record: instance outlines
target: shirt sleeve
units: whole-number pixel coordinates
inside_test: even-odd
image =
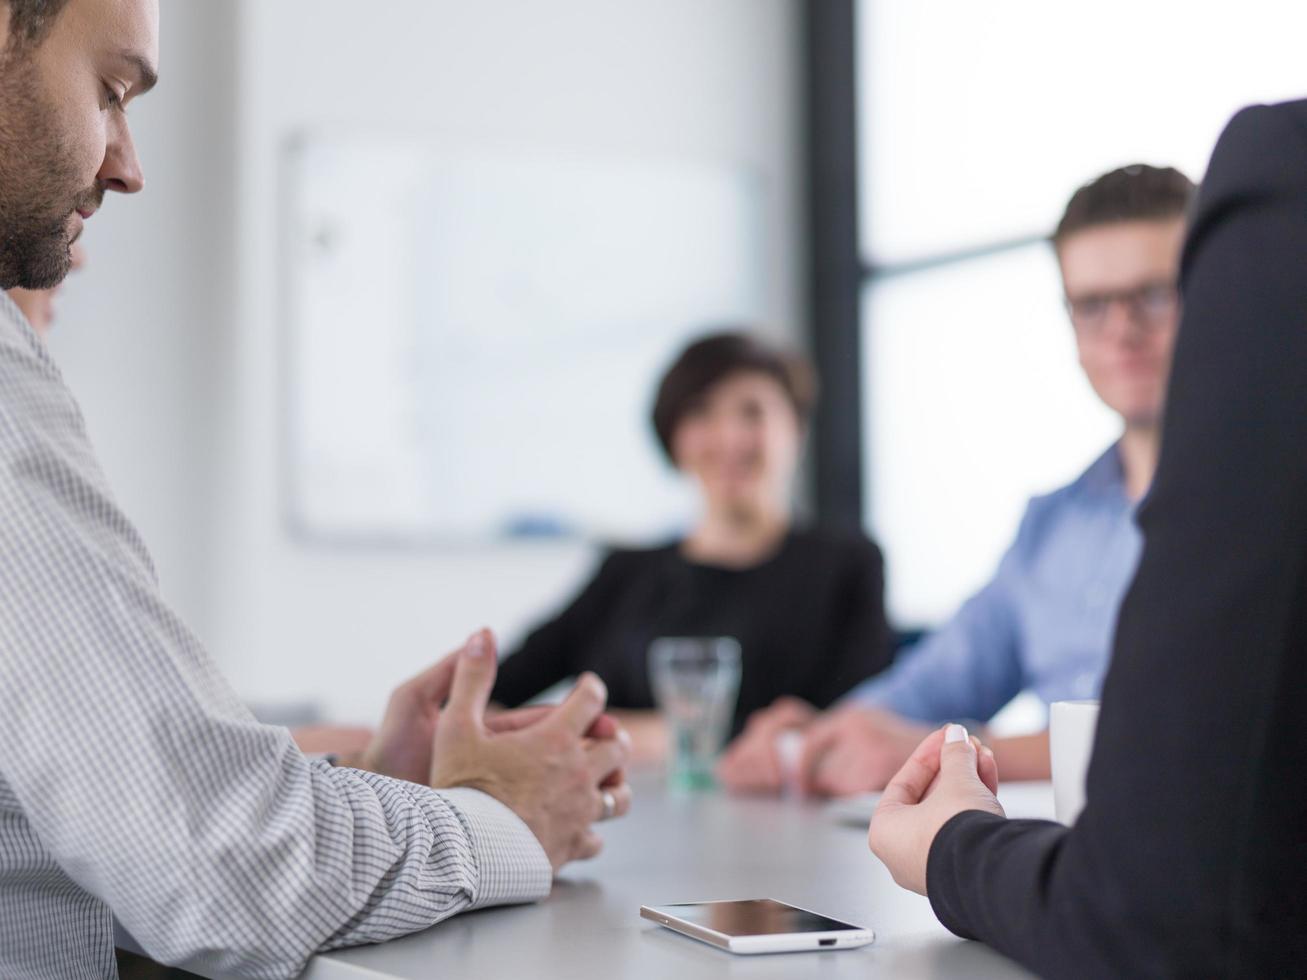
[[[109,494],[85,436],[80,414],[43,348],[0,329],[0,746],[0,829],[24,822],[68,879],[106,905],[154,959],[211,972],[264,977],[293,977],[316,950],[393,938],[481,904],[541,899],[550,886],[550,865],[528,828],[500,803],[470,790],[444,792],[304,759],[286,729],[259,724],[238,701],[199,643],[161,599],[147,551]]]
[[[963,812],[941,828],[930,849],[927,882],[931,903],[946,927],[990,944],[1044,976],[1307,976],[1307,782],[1302,775],[1307,749],[1307,453],[1307,328],[1307,279],[1301,271],[1307,243],[1307,102],[1244,110],[1226,127],[1204,181],[1183,261],[1184,312],[1177,343],[1157,474],[1137,517],[1145,544],[1137,575],[1121,610],[1088,776],[1086,806],[1072,829]]]
[[[948,623],[897,657],[891,669],[867,681],[846,695],[846,703],[883,708],[910,719],[931,723],[960,719],[987,720],[1022,690],[1024,673],[1020,653],[1020,637],[1015,596],[1018,589],[1023,533],[1019,531],[1017,541],[1003,557],[993,579],[979,592],[969,599]],[[1028,510],[1022,525],[1023,532],[1030,519]]]

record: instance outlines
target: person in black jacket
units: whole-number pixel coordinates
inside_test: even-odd
[[[870,844],[902,885],[928,894],[940,921],[959,935],[983,940],[1045,976],[1305,976],[1307,966],[1307,273],[1307,101],[1245,109],[1232,120],[1215,149],[1181,265],[1184,311],[1170,387],[1159,469],[1137,518],[1145,540],[1141,564],[1120,616],[1088,779],[1086,807],[1072,829],[1041,821],[1007,820],[994,797],[994,760],[953,725],[932,734],[890,785],[870,827]]]
[[[794,526],[792,489],[806,423],[814,402],[816,380],[807,362],[743,333],[723,333],[703,338],[686,348],[661,380],[653,409],[653,426],[668,460],[696,483],[702,498],[701,514],[687,537],[650,550],[612,550],[592,580],[565,610],[529,635],[521,648],[502,663],[494,692],[496,702],[515,707],[563,679],[591,669],[608,685],[609,705],[631,730],[638,756],[651,759],[662,753],[663,727],[655,714],[647,663],[647,649],[658,636],[734,636],[742,647],[742,678],[731,731],[737,733],[750,713],[787,694],[822,707],[890,662],[891,644],[883,606],[883,561],[878,548],[859,532],[837,533]]]

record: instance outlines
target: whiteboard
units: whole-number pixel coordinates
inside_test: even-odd
[[[622,540],[643,539],[683,528],[692,517],[695,496],[659,454],[648,420],[656,379],[688,338],[720,325],[757,324],[764,313],[766,187],[761,176],[744,168],[691,161],[638,159],[559,150],[451,149],[420,139],[322,135],[293,140],[285,158],[286,297],[284,478],[287,517],[296,532],[323,539],[406,543],[545,534],[576,534]]]

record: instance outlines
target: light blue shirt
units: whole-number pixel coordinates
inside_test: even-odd
[[[1046,704],[1063,699],[1097,698],[1108,663],[1119,605],[1133,577],[1143,542],[1134,521],[1135,505],[1126,495],[1120,457],[1115,444],[1070,485],[1030,501],[1015,539],[988,585],[966,602],[950,622],[900,655],[889,670],[861,684],[845,700],[885,708],[912,719],[933,723],[962,718],[986,721],[1022,690],[1032,689]]]

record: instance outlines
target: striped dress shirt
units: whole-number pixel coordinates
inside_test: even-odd
[[[314,952],[397,937],[469,908],[539,899],[551,888],[550,864],[533,834],[511,810],[474,789],[441,791],[304,758],[285,729],[258,724],[224,681],[201,645],[160,597],[152,564],[139,536],[114,502],[86,436],[82,415],[46,350],[9,298],[0,292],[0,978],[114,977],[113,922],[115,916],[152,958],[204,973],[273,978],[294,976]]]

